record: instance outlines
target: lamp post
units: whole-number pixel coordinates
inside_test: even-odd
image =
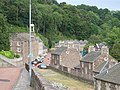
[[[32,55],[32,50],[31,43],[32,45],[31,34],[31,0],[29,0],[29,74],[30,78],[29,76],[30,80],[30,84],[31,82],[31,71],[32,65],[31,67]]]

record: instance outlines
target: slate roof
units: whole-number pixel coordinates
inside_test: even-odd
[[[84,56],[81,60],[81,61],[90,62],[94,62],[95,61],[97,57],[101,55],[101,52],[95,51],[93,51],[89,53]]]
[[[29,33],[13,33],[12,32],[11,37],[13,40],[24,41],[29,41]],[[33,33],[31,36],[32,41],[33,39],[34,41],[34,37],[35,37]]]
[[[62,52],[68,48],[66,47],[62,47],[64,46],[57,48],[56,50],[51,53],[52,54],[61,55]]]
[[[113,83],[118,84],[120,84],[120,63],[119,63],[115,65],[114,66],[107,70],[106,70],[100,74],[96,75],[95,78],[101,80]]]
[[[77,69],[80,69],[80,64],[75,67],[73,68]]]
[[[45,46],[43,46],[43,49],[49,49]]]
[[[99,65],[95,70],[94,68],[94,72],[98,72],[99,73],[101,71],[103,71],[109,68],[109,62],[105,61]]]

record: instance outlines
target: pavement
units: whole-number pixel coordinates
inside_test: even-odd
[[[19,77],[22,70],[22,68],[0,68],[0,90],[12,90],[12,89],[16,83]]]
[[[29,74],[25,68],[0,68],[0,90],[34,90],[30,87],[29,82]]]
[[[15,86],[12,90],[34,90],[30,87],[29,80],[29,74],[25,68],[24,67],[18,81],[17,82]]]

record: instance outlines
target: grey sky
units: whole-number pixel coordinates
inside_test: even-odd
[[[83,4],[93,6],[97,6],[99,8],[107,8],[111,10],[120,10],[120,0],[56,0],[60,3],[61,2],[66,2],[68,4],[78,5]]]

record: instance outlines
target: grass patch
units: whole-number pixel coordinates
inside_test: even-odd
[[[37,69],[37,70],[39,73],[41,75],[47,79],[48,81],[52,82],[61,83],[66,86],[70,88],[70,90],[94,90],[94,87],[93,86],[88,84],[89,83],[84,83],[74,79],[66,76],[62,74],[61,74],[49,69],[44,69],[46,70],[42,69]]]

